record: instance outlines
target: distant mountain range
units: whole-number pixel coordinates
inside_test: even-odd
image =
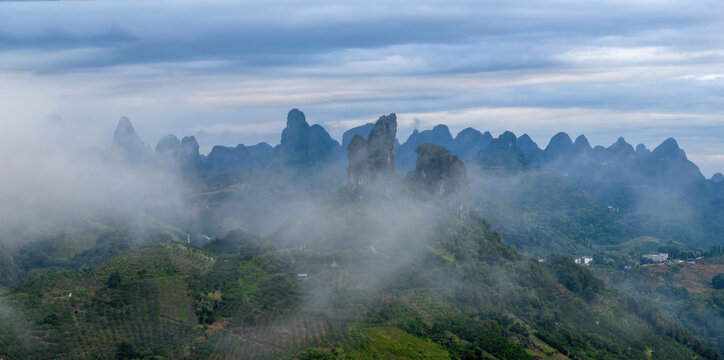
[[[427,143],[443,147],[466,164],[471,173],[504,176],[540,172],[551,173],[587,192],[634,229],[633,235],[654,235],[698,246],[716,243],[724,232],[724,175],[718,173],[708,180],[671,137],[652,150],[640,143],[635,147],[621,138],[608,147],[592,146],[583,134],[572,140],[568,134],[561,132],[552,137],[547,146],[542,149],[526,134],[519,136],[507,131],[495,138],[489,133],[467,127],[453,137],[446,125],[437,125],[433,129],[413,132],[403,144],[394,139],[394,166],[397,173],[415,170],[418,147]],[[343,177],[348,163],[346,155],[355,135],[366,140],[375,125],[371,123],[350,129],[343,134],[341,146],[321,125],[309,125],[302,111],[291,109],[279,145],[273,147],[264,142],[251,146],[240,144],[234,147],[216,146],[205,156],[199,153],[199,146],[193,135],[180,140],[171,133],[158,142],[154,151],[139,138],[127,117],[119,121],[108,157],[129,162],[154,162],[159,166],[180,171],[187,177],[212,177],[242,170],[277,169],[310,172],[326,169]]]
[[[560,168],[560,164],[581,156],[594,154],[596,159],[607,164],[619,160],[627,161],[636,158],[644,158],[652,154],[657,163],[662,166],[668,161],[674,161],[687,168],[687,175],[703,178],[697,166],[689,161],[674,139],[670,138],[651,151],[643,144],[638,144],[635,148],[621,137],[609,147],[597,146],[592,148],[585,135],[579,135],[574,142],[567,133],[561,132],[552,137],[545,149],[541,149],[527,134],[517,137],[510,132],[503,133],[496,139],[487,130],[483,133],[470,127],[460,131],[454,138],[446,125],[440,124],[429,130],[420,131],[415,129],[404,143],[399,143],[395,138],[396,170],[403,172],[415,169],[416,147],[426,143],[443,146],[460,159],[469,163],[485,158],[487,153],[494,152],[499,142],[508,142],[509,155],[519,152],[524,156],[514,155],[523,164],[538,169]],[[320,125],[309,125],[303,112],[293,108],[288,114],[286,126],[282,132],[280,144],[273,147],[265,142],[249,146],[242,144],[232,147],[216,145],[207,156],[198,152],[199,145],[194,136],[187,136],[180,140],[173,133],[163,137],[155,147],[155,156],[184,163],[184,168],[190,168],[216,175],[236,170],[265,167],[274,164],[302,167],[322,165],[343,159],[353,135],[368,136],[374,125],[370,123],[347,130],[343,135],[341,145]],[[150,146],[145,144],[136,133],[129,119],[123,116],[118,122],[110,152],[113,156],[129,161],[149,160],[154,154]],[[717,173],[708,181],[715,184],[724,181],[724,175]],[[509,163],[500,166],[507,167],[517,165]],[[495,147],[487,149],[492,142]]]

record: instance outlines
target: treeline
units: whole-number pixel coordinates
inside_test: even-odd
[[[400,325],[401,328],[411,334],[437,343],[447,350],[453,359],[460,360],[470,360],[491,358],[486,354],[492,355],[496,358],[514,360],[528,360],[534,358],[528,355],[523,344],[507,338],[502,328],[492,323],[487,323],[488,327],[484,326],[473,319],[462,315],[436,322],[431,327],[418,319],[411,319],[404,322]],[[463,344],[448,334],[452,334],[458,338],[464,340]]]

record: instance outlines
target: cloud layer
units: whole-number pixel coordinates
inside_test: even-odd
[[[667,137],[674,135],[707,175],[724,169],[724,116],[724,19],[724,4],[714,1],[691,2],[675,1],[555,1],[486,3],[474,1],[430,1],[368,2],[353,4],[314,0],[302,2],[282,1],[202,1],[161,2],[123,1],[0,2],[0,132],[23,127],[16,124],[27,117],[60,116],[83,145],[106,146],[116,119],[127,114],[146,141],[152,143],[167,133],[195,134],[206,151],[214,144],[277,142],[287,109],[298,107],[306,112],[310,121],[325,124],[337,138],[348,127],[373,120],[380,114],[395,111],[401,116],[401,140],[412,130],[415,117],[423,128],[445,121],[455,130],[471,125],[482,130],[528,132],[542,147],[555,132],[585,133],[594,143],[608,145],[621,135],[631,142],[654,146]]]

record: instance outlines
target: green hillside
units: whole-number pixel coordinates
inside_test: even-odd
[[[188,278],[209,268],[213,261],[212,254],[178,244],[165,244],[129,251],[96,267],[61,272],[26,282],[2,298],[4,302],[22,310],[17,314],[3,314],[14,318],[5,339],[15,338],[1,351],[12,358],[53,359],[60,357],[77,358],[106,358],[114,354],[118,345],[125,342],[143,350],[145,354],[156,354],[171,358],[181,357],[188,353],[188,344],[201,332],[196,326],[192,297],[188,287]],[[121,281],[114,282],[108,280],[115,277]]]
[[[11,234],[0,234],[0,239],[4,240],[9,239],[12,245],[5,248],[0,243],[0,270],[4,275],[0,280],[0,285],[13,286],[25,281],[63,270],[78,269],[84,266],[95,266],[130,249],[146,244],[170,241],[185,241],[187,237],[186,233],[179,229],[155,218],[144,214],[137,214],[132,217],[112,216],[100,216],[96,219],[53,227],[33,235]]]
[[[542,264],[501,243],[501,235],[474,214],[461,218],[451,215],[434,201],[419,203],[406,198],[387,203],[369,199],[328,205],[324,214],[293,223],[262,239],[239,231],[209,243],[206,250],[180,243],[166,243],[129,250],[94,267],[60,272],[29,281],[3,295],[1,303],[21,310],[1,313],[0,355],[15,359],[72,358],[84,359],[121,357],[214,359],[323,358],[360,359],[388,358],[519,359],[547,358],[646,359],[677,359],[718,356],[679,325],[639,302],[607,288],[589,272],[566,258],[553,256]],[[310,274],[304,281],[297,278],[300,273]]]
[[[480,176],[474,177],[472,186],[475,194],[475,206],[482,216],[491,221],[498,230],[502,232],[507,242],[527,252],[538,255],[544,255],[555,252],[570,254],[590,253],[602,246],[615,244],[630,237],[631,233],[617,215],[586,192],[556,175],[542,172],[526,172],[514,175],[484,170]]]
[[[720,256],[702,258],[692,262],[671,263],[663,265],[643,267],[636,267],[624,272],[616,271],[604,266],[597,266],[592,269],[599,277],[606,279],[607,283],[628,293],[641,301],[656,307],[669,316],[678,320],[692,333],[707,343],[710,347],[724,350],[724,336],[721,331],[724,326],[724,290],[715,288],[712,280],[719,274],[724,273],[724,258]]]

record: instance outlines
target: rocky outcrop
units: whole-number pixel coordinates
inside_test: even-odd
[[[397,153],[398,154],[396,168],[401,171],[405,171],[414,169],[417,155],[416,150],[419,146],[425,143],[431,143],[436,145],[443,146],[449,149],[453,147],[453,138],[447,126],[443,125],[438,125],[429,130],[419,131],[415,129],[405,142],[399,146]]]
[[[192,172],[196,174],[203,172],[205,170],[204,163],[199,153],[199,146],[194,136],[188,136],[179,140],[177,136],[173,134],[169,134],[162,138],[156,145],[156,163],[163,167],[170,169],[179,170],[187,173]]]
[[[408,173],[408,178],[412,178],[417,187],[430,194],[436,198],[448,203],[458,216],[463,217],[468,216],[468,181],[467,174],[464,163],[457,156],[452,155],[450,151],[443,147],[429,143],[425,143],[416,149],[417,157],[415,171]]]
[[[458,157],[453,155],[446,148],[429,143],[425,143],[416,149],[417,157],[415,173],[416,179],[438,196],[446,196],[457,192],[467,184],[467,173],[463,162]]]
[[[359,135],[354,135],[351,140],[347,149],[349,153],[348,182],[353,188],[369,183],[380,177],[389,177],[394,173],[395,163],[395,139],[397,128],[397,124],[396,115],[393,113],[379,118],[370,132],[368,138],[366,139]]]
[[[333,140],[324,128],[319,125],[309,126],[303,113],[297,109],[293,109],[287,114],[287,127],[283,130],[279,147],[279,151],[284,165],[300,168],[311,168],[329,161],[333,159],[341,153],[340,146],[337,141]]]
[[[397,118],[395,113],[380,117],[375,124],[367,140],[368,146],[368,151],[372,164],[372,169],[384,173],[389,174],[394,172],[395,164],[395,141],[397,129]]]
[[[206,160],[206,165],[210,173],[214,175],[220,175],[232,171],[242,169],[248,169],[252,167],[252,162],[251,157],[247,149],[243,144],[240,144],[235,147],[215,146],[213,147]]]
[[[247,146],[239,143],[236,147],[214,146],[209,154],[204,161],[209,173],[213,175],[219,175],[238,170],[245,169],[257,169],[266,167],[274,163],[274,149],[264,141],[255,145]]]
[[[170,134],[160,139],[155,148],[156,156],[170,156],[174,154],[180,147],[180,141],[177,136],[173,134]]]
[[[352,186],[353,189],[366,184],[372,181],[375,175],[371,169],[371,162],[369,158],[367,142],[361,135],[354,135],[351,140],[347,148],[348,152],[349,164],[347,171],[348,175],[348,184]]]
[[[110,151],[111,156],[116,159],[126,161],[130,163],[136,163],[150,159],[152,153],[150,149],[141,139],[137,134],[130,121],[127,117],[122,117],[119,121],[113,135],[113,142]]]
[[[347,149],[351,142],[352,138],[356,135],[358,135],[366,139],[374,127],[375,123],[367,123],[367,124],[349,129],[343,133],[342,142],[342,148]]]

